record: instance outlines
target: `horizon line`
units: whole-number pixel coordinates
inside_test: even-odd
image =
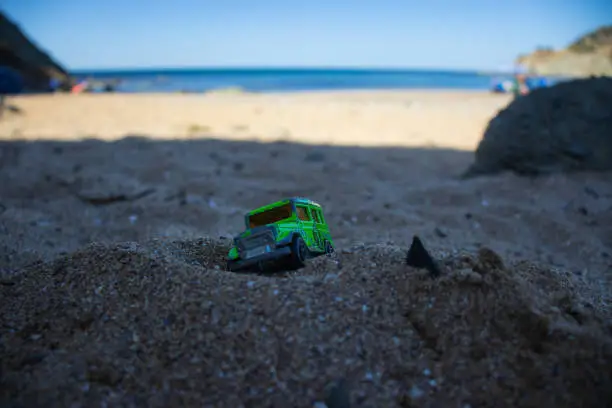
[[[264,65],[242,66],[229,65],[225,66],[220,65],[218,66],[164,66],[130,67],[81,68],[65,69],[70,73],[88,73],[92,72],[99,73],[129,72],[148,71],[277,71],[281,70],[286,71],[343,71],[366,72],[410,72],[421,71],[438,72],[461,73],[502,73],[511,72],[512,69],[443,68],[437,67],[394,67],[372,66],[314,66],[306,65],[302,66],[292,65],[286,66],[280,65],[268,66]]]

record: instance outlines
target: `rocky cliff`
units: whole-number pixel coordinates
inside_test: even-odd
[[[597,76],[601,75],[612,76],[612,25],[602,27],[579,38],[563,50],[540,49],[530,54],[517,57],[517,62],[523,65],[534,73],[542,75],[554,75],[578,77]]]
[[[58,79],[63,89],[68,88],[71,84],[72,80],[67,71],[56,62],[46,53],[38,48],[22,31],[18,26],[14,23],[0,10],[0,66],[5,66],[10,67],[19,72],[23,77],[25,87],[27,91],[46,91],[49,87],[49,81],[53,78]]]

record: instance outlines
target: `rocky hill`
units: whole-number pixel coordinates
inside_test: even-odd
[[[71,83],[71,79],[67,71],[36,45],[25,35],[18,25],[13,22],[0,10],[0,65],[12,68],[19,72],[23,77],[26,90],[31,91],[44,91],[48,89],[49,80],[52,78],[58,79],[64,88],[69,87]]]
[[[546,48],[541,48],[530,54],[519,56],[516,61],[523,65],[533,72],[542,75],[554,75],[580,77],[596,75],[612,76],[612,25],[601,27],[594,31],[580,37],[563,50],[557,50]]]
[[[582,78],[562,82],[553,86],[537,89],[522,97],[516,99],[494,117],[489,123],[475,153],[475,163],[469,168],[466,177],[510,171],[523,175],[537,175],[555,173],[566,173],[580,171],[612,171],[612,117],[609,112],[612,105],[612,78],[601,77],[599,78]]]

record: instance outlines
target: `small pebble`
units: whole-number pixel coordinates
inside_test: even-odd
[[[419,386],[413,385],[410,391],[410,397],[413,399],[417,399],[423,396],[425,392],[418,387]]]
[[[330,273],[326,274],[323,280],[326,281],[334,280],[338,278],[338,274],[333,273]]]
[[[434,230],[434,232],[438,237],[443,238],[447,237],[448,235],[446,231],[438,227],[437,226]]]
[[[326,157],[324,153],[319,151],[314,151],[307,154],[304,159],[307,162],[321,162],[325,161]]]

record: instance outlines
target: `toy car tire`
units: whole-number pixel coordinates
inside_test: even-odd
[[[290,258],[291,262],[291,266],[295,268],[300,268],[304,266],[307,255],[307,248],[305,243],[303,239],[299,236],[294,238],[291,244],[291,253]]]
[[[334,248],[333,247],[329,241],[325,241],[325,253],[327,256],[331,256],[334,252]]]

